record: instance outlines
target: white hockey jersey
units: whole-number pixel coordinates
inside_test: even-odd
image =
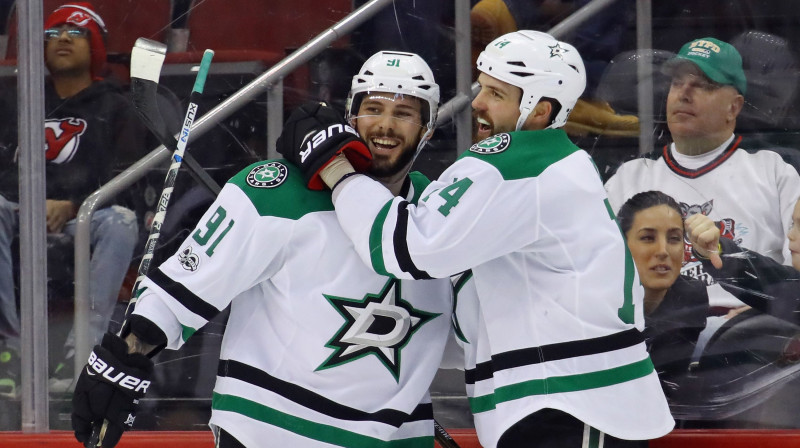
[[[168,336],[168,349],[178,349],[188,337],[230,304],[231,309],[222,344],[218,374],[212,401],[211,427],[221,427],[249,447],[433,447],[433,414],[428,388],[438,368],[451,323],[452,289],[449,280],[403,281],[377,274],[362,262],[339,225],[333,209],[330,191],[310,191],[296,168],[279,160],[256,163],[232,178],[177,253],[148,275],[135,312],[155,322]],[[429,182],[420,175],[412,174],[413,182],[407,182],[410,199]]]
[[[651,439],[668,433],[674,424],[640,332],[643,328],[642,291],[636,271],[608,203],[599,175],[589,155],[572,144],[561,129],[498,134],[473,146],[422,193],[423,198],[416,206],[392,194],[366,176],[353,176],[334,191],[335,210],[344,230],[355,242],[358,253],[378,271],[402,278],[445,277],[472,268],[475,292],[458,294],[456,331],[465,343],[467,391],[480,443],[487,448],[494,447],[502,433],[517,421],[542,408],[560,409],[613,436],[626,439]]]
[[[659,190],[671,196],[680,204],[684,217],[701,212],[720,224],[722,238],[730,238],[739,245],[772,258],[780,263],[791,262],[787,234],[790,227],[793,208],[800,195],[800,175],[775,152],[767,150],[751,152],[738,147],[742,137],[733,136],[704,160],[704,165],[692,169],[681,165],[676,159],[674,143],[647,157],[625,162],[606,183],[609,199],[615,212],[634,194],[650,190]],[[703,268],[702,263],[692,255],[690,242],[686,241],[682,274],[700,279],[708,285],[710,306],[737,307],[745,305],[722,288]]]

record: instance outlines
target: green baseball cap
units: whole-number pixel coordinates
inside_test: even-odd
[[[731,45],[715,38],[707,37],[691,41],[682,46],[677,55],[667,63],[666,69],[670,69],[686,61],[694,63],[709,79],[720,84],[734,86],[743,96],[746,92],[747,83],[745,74],[742,65],[742,59],[740,53]]]

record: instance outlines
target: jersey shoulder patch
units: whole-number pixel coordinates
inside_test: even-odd
[[[472,157],[482,160],[494,166],[506,180],[510,180],[536,177],[553,164],[580,150],[577,146],[572,143],[562,129],[547,129],[536,131],[520,131],[497,134],[473,145],[469,151],[465,151],[459,158]]]
[[[309,213],[321,211],[334,211],[330,190],[316,191],[308,189],[299,170],[285,159],[276,159],[257,162],[245,168],[230,179],[229,183],[235,185],[246,194],[261,216],[272,216],[293,219],[298,219]]]

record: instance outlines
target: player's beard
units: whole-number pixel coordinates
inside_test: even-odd
[[[387,156],[381,155],[374,157],[369,169],[369,173],[376,178],[388,178],[393,177],[401,173],[404,175],[414,157],[416,150],[416,145],[408,145],[402,148],[400,156],[392,162]]]

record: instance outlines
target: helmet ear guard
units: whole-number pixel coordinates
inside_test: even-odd
[[[417,153],[427,143],[435,128],[440,96],[440,90],[434,79],[432,70],[422,58],[416,54],[396,51],[381,51],[370,57],[352,79],[351,88],[347,98],[345,107],[346,113],[345,118],[353,126],[364,95],[370,92],[381,92],[412,96],[421,100],[424,125],[427,129],[420,141],[417,148]]]
[[[538,102],[545,98],[558,101],[560,108],[548,128],[558,128],[565,124],[568,116],[586,86],[586,76],[583,62],[579,53],[572,45],[557,40],[548,34],[540,32],[527,30],[514,32],[501,36],[490,43],[477,59],[477,68],[482,72],[499,80],[520,88],[522,92],[519,110],[521,114],[516,125],[516,130],[520,130]]]

